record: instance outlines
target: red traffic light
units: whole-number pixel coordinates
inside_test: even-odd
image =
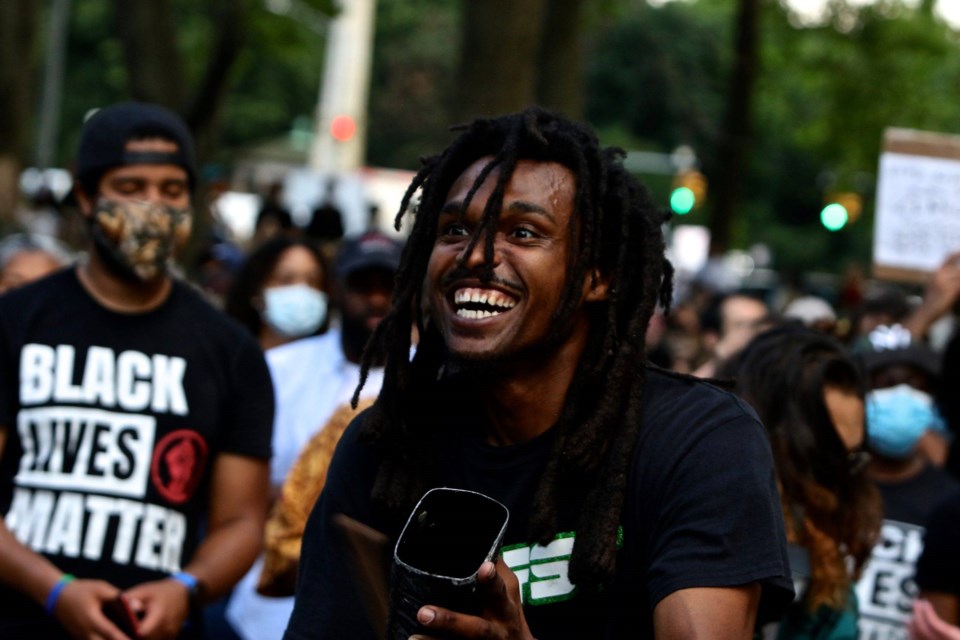
[[[330,133],[334,139],[340,142],[346,142],[350,140],[356,132],[356,124],[353,118],[347,115],[340,115],[333,118],[330,124]]]

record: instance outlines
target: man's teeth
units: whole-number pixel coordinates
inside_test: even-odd
[[[498,315],[516,306],[516,301],[502,292],[490,289],[464,288],[456,291],[454,295],[454,302],[457,307],[456,313],[459,317],[469,319],[480,319]],[[475,305],[484,305],[485,309],[476,309]],[[473,308],[467,308],[469,304]]]
[[[498,315],[503,312],[499,311],[494,312],[488,311],[482,311],[459,308],[456,313],[459,317],[467,319],[481,319]]]

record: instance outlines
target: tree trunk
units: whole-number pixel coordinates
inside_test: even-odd
[[[244,45],[246,4],[243,0],[220,0],[208,2],[211,22],[216,25],[217,38],[207,56],[206,65],[197,85],[191,88],[185,84],[186,69],[178,49],[175,11],[172,0],[115,0],[115,15],[124,50],[131,92],[134,99],[161,104],[179,113],[184,119],[194,136],[199,160],[207,157],[214,144],[216,125],[229,82],[230,72]]]
[[[548,0],[541,39],[539,70],[537,88],[537,97],[541,105],[558,110],[575,119],[582,119],[584,111],[583,78],[583,50],[581,32],[584,5],[582,0]]]
[[[546,0],[466,0],[463,4],[463,16],[457,97],[454,112],[459,121],[468,121],[481,116],[488,116],[517,111],[536,103],[537,65]]]
[[[177,44],[175,17],[172,0],[114,0],[117,31],[122,43],[128,74],[130,93],[134,99],[163,105],[175,111],[182,113],[186,103],[186,94],[184,66]]]
[[[31,111],[34,81],[35,61],[34,54],[37,29],[37,3],[33,0],[3,0],[0,4],[0,232],[13,225],[19,190],[19,177],[27,150],[27,134]]]
[[[752,100],[759,61],[758,38],[760,0],[738,0],[735,30],[735,56],[729,91],[728,108],[721,133],[713,168],[709,174],[713,203],[711,222],[711,255],[720,255],[729,249],[733,226],[741,204],[741,194],[748,166],[749,144],[752,125]]]
[[[184,117],[197,139],[198,153],[201,157],[207,157],[215,146],[215,133],[218,128],[219,116],[229,84],[230,72],[239,56],[246,41],[246,11],[244,2],[240,0],[219,0],[213,10],[211,19],[217,26],[217,39],[208,58],[208,63],[186,106]]]

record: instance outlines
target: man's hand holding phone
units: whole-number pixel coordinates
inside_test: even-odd
[[[138,630],[138,619],[131,607],[125,595],[121,593],[114,598],[104,603],[103,608],[104,615],[112,622],[128,637],[132,640],[139,640],[141,637]]]

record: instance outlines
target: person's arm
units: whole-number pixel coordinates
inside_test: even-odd
[[[75,637],[100,637],[110,640],[129,640],[103,613],[103,605],[117,596],[121,591],[106,581],[100,580],[74,579],[64,585],[54,603],[53,614],[68,632]],[[65,574],[52,563],[24,545],[11,532],[0,517],[0,581],[25,594],[42,606],[46,605],[52,591]],[[7,427],[0,426],[0,458],[2,458],[8,431]]]
[[[931,603],[923,599],[919,599],[914,602],[913,610],[914,614],[908,626],[909,638],[913,640],[960,640],[960,628],[946,622],[940,618]]]
[[[724,588],[693,588],[676,591],[659,602],[654,610],[654,629],[656,638],[670,640],[675,639],[694,640],[703,639],[728,640],[752,638],[761,592],[760,584],[756,583],[747,586]],[[482,617],[461,614],[433,606],[422,607],[418,612],[418,621],[440,637],[445,637],[449,634],[462,638],[501,638],[513,640],[534,640],[523,615],[517,578],[500,559],[494,572],[493,565],[486,562],[479,572],[479,583],[487,598],[487,604]],[[434,640],[434,635],[417,635],[415,640]]]
[[[904,327],[909,330],[915,340],[923,340],[926,336],[930,326],[949,311],[960,297],[960,251],[947,256],[941,266],[933,273],[930,281],[927,286],[921,303],[903,322]]]
[[[194,576],[201,586],[200,598],[204,601],[212,601],[228,592],[252,565],[260,550],[269,496],[269,466],[267,461],[233,454],[220,454],[213,465],[211,482],[208,533],[184,571]],[[138,629],[145,638],[176,637],[189,613],[190,603],[187,586],[171,578],[140,584],[126,591],[134,609],[144,615]]]
[[[932,606],[939,618],[951,625],[960,625],[960,595],[953,593],[948,593],[942,592],[921,590],[921,597],[929,602]]]
[[[924,547],[921,555],[917,560],[914,579],[920,591],[920,597],[928,602],[942,620],[951,625],[960,625],[960,552],[956,543],[960,537],[960,495],[954,494],[951,498],[937,506],[928,519],[924,539]]]
[[[659,602],[654,609],[654,627],[656,639],[698,639],[705,638],[718,639],[752,638],[762,589],[757,582],[743,587],[717,588],[692,588],[676,591]]]

